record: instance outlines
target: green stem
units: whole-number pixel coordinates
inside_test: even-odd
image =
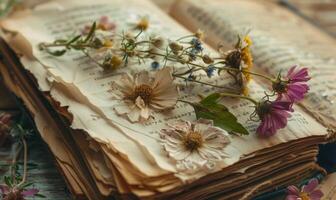
[[[23,169],[23,176],[22,181],[16,186],[19,187],[25,183],[27,179],[27,170],[28,154],[28,146],[26,141],[22,136],[21,140],[23,144],[24,150],[24,157],[23,166],[24,164]]]
[[[57,44],[49,43],[41,43],[41,45],[40,43],[41,47],[47,48],[52,47],[65,47],[80,48],[85,48],[90,47],[88,48],[93,48],[93,46],[89,44],[72,44],[68,45],[67,43],[61,43]]]

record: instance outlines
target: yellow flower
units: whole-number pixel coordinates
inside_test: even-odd
[[[113,68],[118,68],[122,63],[122,59],[118,56],[112,56],[111,61],[110,62]]]
[[[204,38],[204,32],[202,30],[198,29],[196,33],[194,34],[195,36],[196,37],[201,40],[205,39]]]
[[[252,44],[252,41],[250,37],[249,36],[245,36],[243,40],[245,44],[241,50],[241,53],[242,59],[245,65],[243,68],[244,71],[250,71],[253,66],[253,59],[252,54],[250,48]],[[250,74],[246,72],[243,72],[246,78],[248,82],[251,78]]]
[[[240,73],[240,78],[238,79],[240,88],[241,95],[242,93],[244,96],[248,96],[249,94],[248,82],[246,77],[244,73]]]
[[[113,46],[113,42],[110,40],[105,40],[104,43],[104,47],[107,47],[108,48]]]
[[[149,26],[149,21],[147,17],[142,17],[136,25],[136,29],[145,30],[147,30]]]
[[[120,67],[123,62],[121,58],[118,56],[114,55],[109,59],[110,60],[103,64],[103,66],[104,70],[108,71],[110,70],[114,70]]]

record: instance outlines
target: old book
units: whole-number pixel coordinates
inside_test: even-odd
[[[34,9],[18,12],[2,22],[3,36],[6,42],[2,42],[1,49],[4,58],[0,70],[9,89],[22,99],[31,112],[42,137],[49,146],[75,197],[86,199],[128,198],[161,199],[206,199],[210,198],[239,199],[250,193],[253,196],[298,182],[322,170],[315,162],[319,144],[330,141],[333,136],[327,126],[330,121],[321,116],[327,115],[323,109],[316,110],[309,107],[315,92],[296,109],[287,127],[271,138],[263,140],[252,134],[248,136],[230,136],[231,144],[226,148],[229,156],[221,161],[215,168],[188,173],[181,171],[163,152],[158,133],[168,122],[178,119],[195,120],[195,114],[191,107],[181,103],[167,116],[159,113],[149,124],[135,124],[117,116],[113,110],[110,91],[110,83],[119,77],[120,73],[104,75],[100,69],[95,67],[80,53],[73,53],[57,59],[41,52],[38,47],[38,43],[71,34],[73,27],[81,27],[100,17],[103,13],[118,23],[118,28],[124,27],[138,16],[149,16],[152,23],[152,31],[169,39],[191,33],[177,22],[184,24],[190,29],[194,28],[199,21],[188,15],[197,4],[192,1],[182,1],[176,4],[173,15],[178,22],[161,11],[149,1],[118,1],[98,0],[93,7],[91,1],[77,0],[73,1],[59,0],[36,6]],[[247,121],[248,115],[245,111],[252,109],[241,102],[227,99],[229,108],[240,108],[234,110],[242,123],[248,123],[251,131],[256,130],[256,124]],[[252,96],[260,96],[263,90],[259,83],[251,80],[250,91]],[[193,92],[189,95],[191,99],[198,99],[197,94],[210,92],[200,87],[195,87]],[[145,63],[140,65],[136,64],[130,66],[124,71],[144,69],[149,65]],[[217,77],[216,81],[225,83],[230,79]],[[227,1],[228,5],[235,6],[235,1]],[[272,55],[269,59],[276,61],[278,56]],[[314,84],[322,84],[320,79],[316,78]],[[231,26],[227,32],[236,30]],[[16,56],[7,45],[16,51]],[[265,64],[261,70],[271,66]],[[209,44],[213,45],[215,41],[209,40]],[[209,34],[217,35],[208,29]],[[222,39],[229,44],[228,39]],[[248,2],[242,1],[242,5]],[[215,50],[210,51],[215,54]]]

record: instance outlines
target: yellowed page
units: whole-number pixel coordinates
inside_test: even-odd
[[[203,29],[207,34],[207,40],[215,48],[220,42],[228,47],[232,42],[236,40],[238,34],[242,35],[248,33],[252,38],[254,44],[252,49],[257,68],[271,74],[276,74],[279,70],[283,70],[283,74],[290,67],[297,64],[308,67],[311,76],[310,85],[311,89],[309,94],[301,104],[326,126],[335,127],[336,113],[336,89],[335,82],[336,72],[335,68],[336,64],[336,40],[289,11],[271,2],[267,1],[229,0],[215,0],[211,1],[201,0],[182,0],[177,2],[171,11],[172,15],[185,26],[192,30],[199,28]]]
[[[260,139],[254,133],[258,124],[247,120],[252,109],[246,102],[225,99],[229,108],[238,115],[239,121],[247,126],[251,132],[250,136],[243,137],[231,136],[231,144],[225,149],[230,156],[224,160],[212,171],[200,171],[191,175],[178,172],[175,164],[166,156],[161,147],[158,133],[162,128],[166,127],[166,123],[178,119],[195,120],[195,114],[191,107],[181,103],[171,112],[167,116],[160,113],[155,115],[155,119],[145,124],[134,124],[116,115],[112,109],[113,103],[111,99],[109,83],[118,79],[120,73],[113,74],[106,76],[98,68],[87,62],[80,53],[75,53],[59,58],[49,56],[39,51],[37,46],[40,42],[51,41],[72,32],[74,27],[80,27],[97,19],[103,14],[108,16],[118,23],[118,28],[122,29],[130,22],[126,19],[135,19],[139,16],[149,16],[151,23],[150,33],[160,33],[166,37],[173,38],[190,33],[184,29],[150,3],[146,1],[115,1],[103,0],[95,1],[95,6],[88,0],[70,1],[60,0],[49,4],[42,5],[30,13],[17,13],[16,17],[6,20],[2,25],[7,29],[20,32],[32,47],[33,56],[38,60],[30,60],[25,57],[21,60],[27,69],[35,75],[42,90],[50,90],[53,97],[64,106],[69,106],[69,111],[75,116],[71,128],[85,130],[95,140],[105,145],[124,160],[119,159],[114,155],[109,155],[121,172],[127,183],[144,187],[148,187],[155,182],[156,177],[175,175],[171,185],[175,187],[185,182],[189,182],[211,173],[218,171],[237,162],[256,151],[282,143],[310,136],[319,136],[323,137],[327,135],[326,129],[311,117],[305,115],[298,107],[290,120],[287,128],[282,130],[274,137],[267,139]],[[201,87],[196,85],[188,96],[194,100],[199,93],[205,94],[215,90],[211,88]],[[250,88],[252,97],[260,97],[263,93],[263,89],[252,80]],[[148,64],[134,65],[127,67],[128,71],[143,69],[148,69]],[[133,172],[127,174],[120,169],[127,165]],[[225,77],[218,77],[214,80],[224,82],[229,80]],[[138,195],[148,195],[154,192],[148,189],[147,194],[138,192]],[[171,187],[164,187],[163,192]]]

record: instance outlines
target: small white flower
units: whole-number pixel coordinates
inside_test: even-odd
[[[230,142],[229,137],[227,132],[219,128],[213,126],[213,120],[200,119],[199,120],[192,122],[180,120],[166,129],[162,129],[160,135],[163,140],[163,146],[168,155],[176,161],[178,170],[194,171],[202,168],[205,169],[210,169],[214,168],[217,162],[229,156],[225,153],[225,148]]]
[[[178,91],[176,87],[173,82],[173,78],[171,74],[171,68],[165,67],[157,72],[155,75],[155,78],[151,78],[146,70],[136,74],[132,77],[128,74],[124,74],[118,82],[113,84],[117,89],[114,93],[121,103],[115,106],[114,108],[118,115],[126,115],[131,122],[141,122],[146,120],[153,116],[153,112],[168,109],[174,107],[177,101],[178,95]]]

